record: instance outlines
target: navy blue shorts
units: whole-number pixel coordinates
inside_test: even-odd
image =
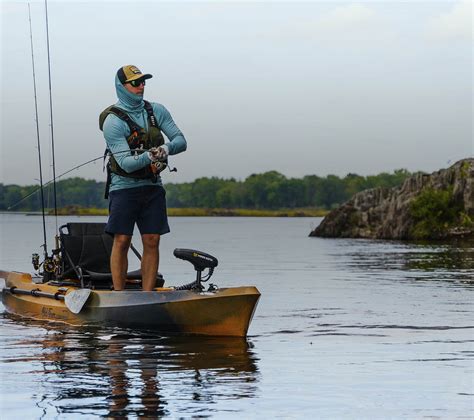
[[[109,195],[109,218],[105,230],[107,233],[116,234],[133,235],[134,225],[136,223],[141,234],[157,234],[162,235],[170,231],[167,218],[166,201],[166,194],[164,188],[160,186],[142,186],[138,187],[111,191]]]

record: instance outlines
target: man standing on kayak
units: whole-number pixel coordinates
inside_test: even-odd
[[[124,290],[128,265],[128,254],[135,223],[140,231],[143,245],[143,253],[141,264],[143,291],[151,291],[155,286],[159,263],[159,248],[160,236],[170,231],[167,218],[165,191],[159,175],[169,155],[175,155],[186,150],[187,144],[183,135],[174,122],[168,110],[161,104],[148,102],[143,99],[146,80],[152,78],[152,74],[143,74],[136,66],[126,65],[118,70],[115,79],[115,84],[118,102],[102,112],[99,120],[110,155],[106,193],[109,198],[109,218],[105,230],[115,236],[110,261],[114,290]],[[165,142],[161,132],[169,139]]]

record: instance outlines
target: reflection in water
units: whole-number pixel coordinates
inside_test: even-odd
[[[474,242],[465,240],[447,244],[437,243],[414,243],[390,242],[378,242],[384,245],[383,248],[377,247],[373,241],[360,240],[354,248],[355,242],[350,243],[354,249],[349,253],[343,252],[346,259],[346,265],[357,270],[394,271],[403,273],[403,277],[397,276],[397,281],[404,277],[419,280],[438,280],[462,282],[474,282]]]
[[[440,270],[446,272],[456,270],[456,278],[459,279],[459,270],[466,271],[462,277],[468,280],[474,280],[472,275],[474,268],[474,243],[470,242],[460,242],[455,245],[447,246],[420,246],[421,252],[414,254],[409,254],[405,265],[407,270],[418,270],[431,272]]]
[[[246,339],[232,338],[180,337],[163,337],[151,332],[112,329],[80,328],[61,325],[57,327],[37,321],[25,323],[14,316],[5,314],[6,322],[22,323],[30,328],[34,323],[38,328],[36,337],[19,340],[12,339],[5,345],[9,349],[21,349],[20,353],[9,352],[11,357],[5,362],[12,363],[29,362],[42,367],[43,387],[31,389],[45,418],[53,413],[70,413],[116,417],[126,417],[131,415],[149,418],[156,418],[170,413],[167,407],[172,401],[175,412],[177,406],[180,412],[192,414],[202,409],[202,402],[213,403],[220,399],[254,398],[258,381],[258,370],[250,343]],[[29,371],[28,375],[36,376],[37,371]]]
[[[111,391],[107,399],[109,402],[109,412],[111,416],[125,416],[131,412],[138,412],[139,415],[148,417],[162,415],[166,413],[164,408],[166,404],[159,392],[159,385],[157,376],[158,372],[157,366],[152,356],[153,350],[153,346],[146,343],[138,347],[131,358],[122,340],[118,341],[111,338],[111,343],[102,350],[100,358],[106,361],[101,373],[105,376],[109,375]],[[141,401],[141,407],[134,408],[133,394],[137,395]]]

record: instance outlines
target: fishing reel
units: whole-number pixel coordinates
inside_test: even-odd
[[[151,169],[154,175],[157,176],[168,167],[169,171],[172,172],[177,172],[177,168],[172,168],[168,166],[168,152],[164,155],[160,156],[159,153],[161,146],[159,147],[152,147],[152,148],[148,150],[152,155],[158,158],[158,160],[152,161],[151,165]]]
[[[43,262],[43,268],[45,272],[50,273],[55,273],[58,271],[59,265],[57,260],[52,257],[48,257],[50,258],[46,258]]]
[[[52,273],[56,273],[58,272],[60,267],[60,263],[59,259],[55,258],[54,255],[50,257],[49,256],[45,258],[43,262],[40,262],[39,258],[39,254],[33,252],[32,257],[32,264],[35,270],[36,271],[37,271],[42,267],[45,272]]]
[[[38,271],[41,265],[39,261],[39,254],[35,253],[33,253],[32,256],[32,264],[34,268],[35,271]]]
[[[168,168],[170,172],[177,172],[177,168],[171,168],[168,164],[168,160],[163,160],[165,161],[156,161],[151,163],[150,166],[152,174],[152,182],[155,183],[157,182],[159,174],[165,170],[167,168]]]
[[[40,269],[43,268],[43,272],[38,274],[45,276],[44,277],[45,280],[49,280],[50,278],[59,276],[61,271],[61,260],[59,256],[59,248],[52,251],[52,256],[45,255],[44,260],[40,263],[40,257],[38,253],[33,253],[31,262],[35,271],[39,272]]]
[[[167,161],[155,161],[157,162],[152,162],[150,166],[153,173],[153,174],[157,176],[168,167]]]

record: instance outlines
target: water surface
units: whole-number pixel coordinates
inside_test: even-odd
[[[171,218],[172,233],[162,238],[161,270],[168,285],[184,284],[194,278],[193,266],[172,256],[175,247],[196,248],[219,257],[219,265],[211,281],[221,286],[257,285],[262,295],[247,339],[164,337],[152,331],[138,331],[113,328],[82,328],[26,320],[7,314],[0,305],[0,325],[0,413],[2,418],[70,418],[100,416],[156,417],[305,418],[471,418],[473,405],[473,283],[474,244],[410,244],[401,242],[310,238],[306,235],[321,219],[251,218]],[[31,271],[30,258],[32,252],[38,252],[42,241],[41,217],[0,214],[1,240],[0,268]],[[59,218],[59,224],[75,220],[105,221],[105,218],[69,218]],[[55,224],[53,219],[47,222],[50,235],[54,234]]]

